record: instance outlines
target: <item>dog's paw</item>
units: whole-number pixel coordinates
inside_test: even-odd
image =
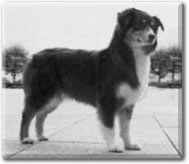
[[[110,148],[109,147],[109,152],[117,153],[121,153],[125,150],[120,146],[115,146]]]
[[[24,144],[33,144],[34,142],[31,138],[27,137],[28,138],[25,138],[21,141],[23,145]]]
[[[125,146],[125,150],[130,150],[137,151],[141,150],[140,146],[137,144],[130,144]]]
[[[48,141],[48,138],[43,136],[42,136],[37,139],[40,141]]]

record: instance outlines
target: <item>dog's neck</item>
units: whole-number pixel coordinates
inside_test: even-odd
[[[117,61],[118,59],[123,60],[125,60],[123,61],[127,63],[126,64],[130,66],[130,65],[134,65],[134,58],[132,50],[129,46],[128,44],[124,43],[123,39],[120,37],[122,37],[119,33],[119,31],[115,30],[113,37],[108,48],[108,49],[110,53],[110,57],[111,57],[113,61]]]
[[[113,37],[107,50],[109,52],[107,57],[113,64],[114,62],[113,66],[116,67],[117,70],[120,70],[123,75],[125,71],[127,75],[130,80],[128,82],[132,88],[137,88],[140,84],[138,77],[137,78],[135,59],[131,48],[121,40],[124,40],[121,38],[120,37],[119,31],[117,31],[115,30]]]
[[[132,49],[128,44],[123,41],[123,38],[121,38],[118,31],[116,30],[115,30],[113,37],[110,43],[109,48],[110,56],[113,62],[117,61],[116,65],[124,62],[127,68],[132,70],[132,75],[138,82],[135,83],[139,85],[136,85],[136,87],[140,85],[141,86],[147,86],[148,84],[149,75],[150,71],[150,55],[148,54],[149,55],[144,54],[144,53],[141,48],[134,48]]]

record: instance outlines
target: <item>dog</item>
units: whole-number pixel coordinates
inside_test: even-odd
[[[130,133],[130,123],[134,107],[147,88],[150,70],[150,57],[153,53],[157,45],[157,35],[159,27],[164,30],[163,24],[157,16],[151,16],[146,12],[133,8],[131,8],[118,13],[117,22],[112,39],[108,47],[100,51],[75,50],[64,48],[45,49],[38,53],[33,55],[32,59],[28,63],[23,76],[23,85],[25,96],[25,105],[22,116],[20,135],[20,139],[23,144],[31,144],[34,142],[29,137],[29,128],[31,120],[36,116],[36,130],[37,138],[41,141],[49,140],[43,135],[43,124],[48,114],[55,110],[60,103],[66,98],[70,98],[94,106],[97,110],[98,117],[100,122],[103,135],[107,145],[108,151],[113,152],[122,152],[125,150],[140,150],[139,146],[131,142]],[[120,136],[124,142],[124,147],[120,148],[115,142],[114,120],[118,115],[120,126]]]

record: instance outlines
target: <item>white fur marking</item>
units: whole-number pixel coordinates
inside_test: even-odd
[[[106,142],[108,149],[108,150],[112,150],[115,146],[115,133],[114,128],[109,128],[105,127],[102,123],[101,125],[101,129],[103,134],[103,136]]]
[[[155,34],[152,28],[150,27],[149,26],[147,34],[149,35],[152,34],[150,35],[155,35]]]
[[[23,139],[22,142],[22,143],[26,143],[31,144],[33,143],[33,140],[29,137],[27,137]]]
[[[134,48],[134,54],[136,65],[136,70],[137,74],[140,84],[139,88],[135,89],[132,89],[129,84],[125,83],[121,83],[118,87],[117,93],[117,97],[120,97],[125,99],[125,102],[124,107],[127,106],[135,104],[138,99],[142,97],[142,95],[146,90],[148,85],[150,69],[150,55],[145,55],[141,49],[142,48]]]
[[[108,150],[108,151],[113,152],[123,152],[124,148],[123,150],[123,147],[116,145],[115,138],[115,130],[113,126],[113,128],[109,128],[105,126],[101,123],[101,130],[103,134],[104,139],[105,139]]]
[[[131,145],[130,136],[130,120],[126,115],[128,114],[124,113],[127,111],[123,110],[120,112],[119,118],[120,126],[120,135],[124,142],[125,146]]]
[[[132,119],[128,118],[127,113],[127,111],[123,109],[121,110],[120,111],[119,115],[120,131],[120,137],[123,139],[124,143],[124,148],[130,150],[140,150],[140,148],[137,144],[133,144],[131,140],[130,133],[130,124],[131,120]]]

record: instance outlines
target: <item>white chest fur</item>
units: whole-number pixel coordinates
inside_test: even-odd
[[[124,82],[119,85],[117,89],[117,97],[120,98],[124,98],[125,101],[124,106],[134,105],[139,98],[143,95],[147,88],[149,79],[150,67],[150,55],[146,55],[141,53],[140,51],[137,51],[134,53],[136,66],[136,71],[140,84],[140,86],[136,89],[132,89],[129,84],[128,84]]]

